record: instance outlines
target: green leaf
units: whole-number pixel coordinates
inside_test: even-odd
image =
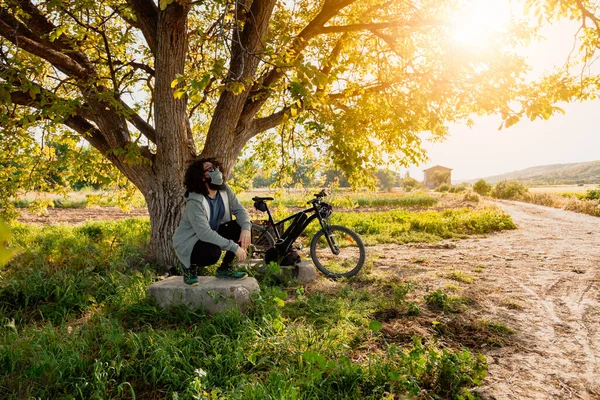
[[[382,328],[383,327],[382,323],[376,320],[374,320],[369,323],[369,329],[375,333],[379,332]]]

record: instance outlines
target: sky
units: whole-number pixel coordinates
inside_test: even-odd
[[[475,125],[470,128],[462,125],[450,125],[448,138],[440,143],[424,142],[430,161],[418,166],[411,166],[408,170],[411,176],[419,180],[423,180],[423,169],[436,165],[442,165],[453,169],[452,176],[453,181],[479,178],[519,170],[532,166],[600,160],[600,125],[596,122],[600,113],[600,100],[580,103],[557,104],[566,111],[565,115],[557,114],[547,120],[530,121],[526,119],[507,129],[497,130],[503,119],[498,115],[487,116],[475,119]],[[573,35],[578,28],[571,22],[560,22],[540,32],[545,39],[531,45],[524,53],[533,69],[529,76],[533,78],[564,64],[573,46]],[[492,3],[496,6],[500,4],[508,6],[508,0],[477,0],[483,11]],[[480,19],[471,29],[476,31],[482,23]],[[474,32],[462,32],[463,37],[472,37]],[[476,11],[474,15],[465,18],[474,18],[478,16]],[[494,9],[496,15],[503,10]]]

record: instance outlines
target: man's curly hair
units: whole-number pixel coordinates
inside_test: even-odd
[[[194,192],[199,194],[208,195],[208,189],[205,183],[204,176],[204,163],[208,162],[212,163],[214,167],[222,169],[221,163],[215,158],[210,157],[208,158],[203,158],[193,161],[188,167],[185,174],[184,181],[184,185],[186,188],[187,192]]]

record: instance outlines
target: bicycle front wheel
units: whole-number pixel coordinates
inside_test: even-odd
[[[364,244],[358,235],[353,231],[343,226],[331,225],[324,230],[320,230],[313,238],[310,245],[310,251],[311,257],[316,267],[327,276],[333,278],[351,277],[357,274],[363,266],[365,261],[366,255]]]
[[[264,227],[260,225],[256,224],[251,224],[251,243],[250,248],[251,252],[250,257],[254,259],[264,259],[265,254],[268,249],[272,248],[275,244],[275,240],[271,233]]]

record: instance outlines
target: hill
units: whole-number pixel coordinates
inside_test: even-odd
[[[548,185],[587,184],[595,184],[600,182],[600,161],[564,164],[557,164],[532,167],[499,175],[482,178],[491,183],[495,183],[504,180],[516,180],[527,184]]]

